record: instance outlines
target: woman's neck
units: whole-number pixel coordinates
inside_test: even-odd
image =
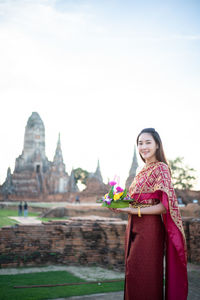
[[[150,161],[145,161],[145,165],[147,166],[154,163],[155,163],[159,161],[156,159],[154,159]]]

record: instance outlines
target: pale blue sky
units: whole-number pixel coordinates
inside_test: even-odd
[[[155,127],[161,136],[167,157],[171,160],[177,156],[185,156],[185,162],[200,172],[199,140],[200,65],[199,55],[200,51],[200,1],[77,1],[35,0],[0,1],[0,96],[1,106],[0,115],[1,155],[0,184],[4,181],[8,165],[13,171],[15,158],[22,152],[24,131],[27,120],[33,111],[37,111],[43,120],[46,128],[46,154],[52,161],[59,131],[61,135],[61,141],[67,172],[71,171],[72,166],[94,171],[99,157],[103,177],[105,181],[116,174],[120,175],[122,184],[128,175],[131,163],[136,136],[140,130],[146,127]],[[198,179],[198,188],[200,188],[200,180]]]

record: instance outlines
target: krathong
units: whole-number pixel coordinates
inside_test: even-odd
[[[108,193],[104,195],[104,197],[100,200],[104,203],[102,205],[103,207],[114,208],[120,208],[129,207],[129,203],[133,201],[128,195],[127,193],[127,189],[124,189],[119,186],[118,186],[116,181],[109,181],[110,189]]]

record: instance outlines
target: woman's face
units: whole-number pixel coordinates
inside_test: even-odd
[[[145,163],[150,163],[156,161],[157,161],[156,156],[156,150],[158,147],[153,137],[150,133],[143,133],[139,136],[138,143],[138,150],[140,154],[145,161]]]

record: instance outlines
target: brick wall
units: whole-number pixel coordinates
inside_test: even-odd
[[[126,221],[120,221],[116,219],[111,220],[106,218],[96,220],[76,218],[77,219],[70,219],[66,221],[45,223],[41,225],[20,225],[16,227],[5,227],[0,230],[0,267],[8,267],[28,265],[42,265],[51,263],[62,264],[85,265],[83,264],[91,265],[96,264],[109,267],[109,265],[118,269],[123,269],[124,259],[124,234],[126,226]]]
[[[183,218],[184,232],[185,230],[186,239],[187,243],[188,259],[189,262],[198,263],[200,263],[200,218]]]
[[[124,264],[124,237],[126,225],[126,221],[99,217],[93,218],[84,217],[80,218],[72,218],[65,221],[57,221],[41,224],[43,225],[20,225],[12,227],[5,227],[0,229],[0,267],[30,266],[51,264],[84,265],[93,265],[95,264],[108,267],[111,266],[117,269],[123,270]],[[184,218],[184,225],[188,249],[188,257],[190,262],[196,263],[200,263],[200,219]]]

